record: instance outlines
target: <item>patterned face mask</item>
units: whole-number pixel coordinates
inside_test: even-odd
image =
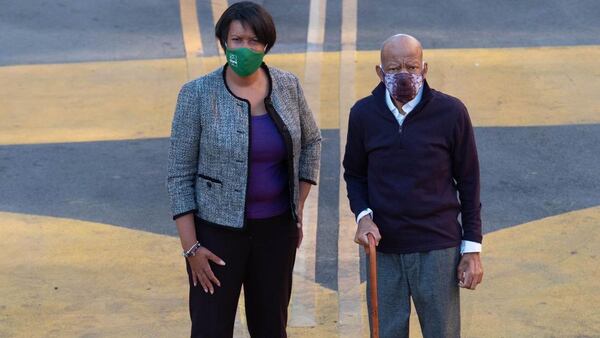
[[[417,94],[423,83],[423,76],[420,74],[413,74],[404,72],[396,73],[385,73],[382,67],[382,71],[384,75],[384,84],[392,97],[403,104],[405,104],[414,98]]]

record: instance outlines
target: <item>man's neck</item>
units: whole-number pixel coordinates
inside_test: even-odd
[[[391,96],[392,101],[397,109],[398,109],[398,112],[402,115],[406,115],[406,112],[401,108],[407,103],[403,103],[399,101],[392,97]]]

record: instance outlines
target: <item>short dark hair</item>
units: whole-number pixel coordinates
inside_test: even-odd
[[[252,29],[256,35],[258,41],[266,45],[266,53],[272,48],[276,40],[276,29],[272,17],[265,8],[258,4],[248,1],[243,1],[234,4],[227,8],[221,16],[215,26],[215,34],[220,43],[221,47],[225,50],[226,43],[230,25],[232,21],[240,21],[244,26]]]

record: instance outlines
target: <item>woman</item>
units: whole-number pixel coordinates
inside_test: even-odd
[[[211,73],[185,84],[180,91],[172,127],[167,184],[173,213],[186,259],[190,285],[189,304],[192,323],[192,337],[232,337],[240,289],[244,286],[245,306],[248,329],[252,337],[286,337],[287,309],[291,292],[292,274],[296,251],[302,241],[302,215],[304,202],[317,179],[320,154],[320,132],[308,107],[298,80],[293,74],[264,65],[262,58],[274,45],[276,37],[275,27],[269,13],[259,5],[249,2],[240,2],[229,7],[216,24],[216,35],[226,55],[227,64]]]

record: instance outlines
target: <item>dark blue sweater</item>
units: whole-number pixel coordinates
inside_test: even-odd
[[[402,253],[421,252],[447,248],[460,245],[461,239],[481,243],[480,192],[479,165],[473,130],[467,110],[460,100],[429,88],[425,81],[421,101],[407,116],[401,128],[386,104],[385,97],[385,86],[381,83],[374,89],[371,95],[360,100],[351,108],[344,162],[344,173],[351,209],[357,215],[367,208],[371,208],[382,238],[377,250],[387,253]],[[462,222],[457,221],[460,212]]]

